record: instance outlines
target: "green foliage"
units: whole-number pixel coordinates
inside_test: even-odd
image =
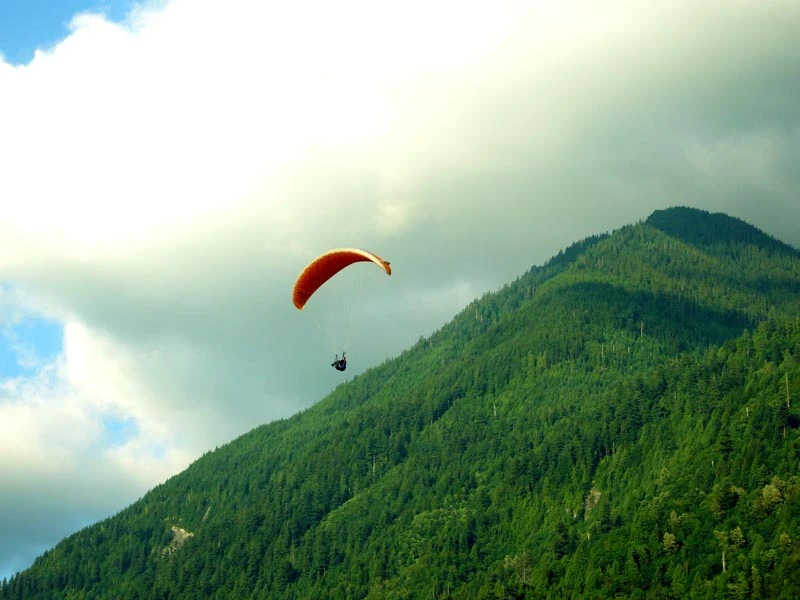
[[[648,222],[582,241],[501,290],[474,301],[449,324],[398,357],[353,380],[301,414],[256,429],[202,458],[119,514],[70,536],[0,588],[0,598],[572,598],[794,598],[800,595],[800,413],[796,397],[800,388],[800,261],[797,253],[737,221],[684,208],[655,214]],[[183,538],[173,526],[194,534]]]

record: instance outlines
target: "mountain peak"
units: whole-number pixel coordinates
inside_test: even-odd
[[[713,213],[703,210],[685,206],[680,206],[655,211],[646,219],[645,223],[671,236],[696,246],[708,246],[735,243],[753,245],[768,251],[799,255],[798,251],[786,244],[768,235],[756,227],[742,220],[723,213]]]

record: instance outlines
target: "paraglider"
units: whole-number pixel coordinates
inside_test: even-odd
[[[294,306],[301,311],[309,300],[320,287],[342,270],[351,265],[360,262],[372,262],[390,276],[392,272],[390,263],[378,256],[368,251],[352,248],[345,248],[331,250],[320,255],[305,267],[298,277],[293,288],[292,297]],[[340,371],[345,371],[347,363],[345,353],[343,351],[341,360],[337,354],[331,366]]]
[[[372,262],[385,271],[387,275],[391,275],[391,268],[389,262],[370,252],[358,249],[336,249],[324,253],[315,259],[301,272],[293,288],[293,301],[296,308],[302,310],[309,299],[324,283],[343,269],[357,262]]]
[[[330,365],[337,370],[342,371],[346,370],[346,359],[344,351],[342,354],[342,358],[338,360],[338,353],[335,357],[334,362]]]

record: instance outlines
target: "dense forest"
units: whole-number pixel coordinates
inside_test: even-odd
[[[445,326],[396,357],[345,384],[301,414],[260,427],[203,457],[120,513],[68,537],[0,587],[0,599],[194,598],[799,598],[800,589],[800,252],[737,219],[685,207],[655,212],[645,221],[579,242],[501,289],[475,300]]]

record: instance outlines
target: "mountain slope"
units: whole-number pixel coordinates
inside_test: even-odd
[[[259,428],[205,456],[119,514],[67,538],[0,590],[0,598],[214,598],[603,597],[797,597],[800,578],[800,485],[797,468],[800,418],[794,401],[800,388],[800,260],[796,252],[736,219],[683,208],[656,212],[646,222],[582,241],[502,289],[473,302],[449,324],[397,357],[353,380],[298,416]],[[179,546],[173,526],[193,534]]]

